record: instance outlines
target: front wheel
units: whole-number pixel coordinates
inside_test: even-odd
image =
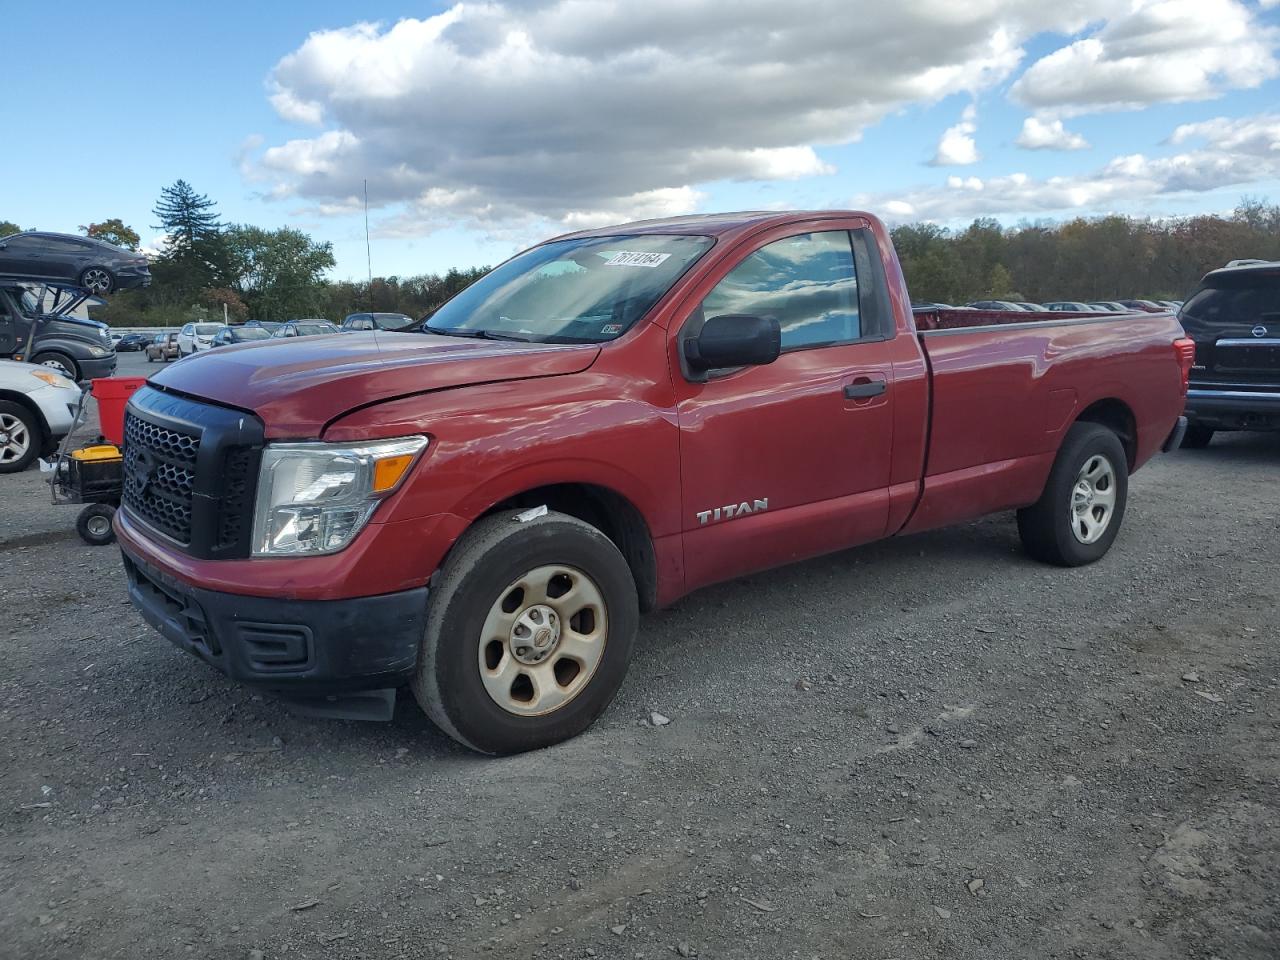
[[[512,511],[481,520],[457,543],[431,590],[427,622],[412,688],[420,705],[437,726],[460,743],[484,754],[510,754],[549,746],[579,734],[592,724],[614,698],[626,673],[638,624],[638,597],[632,574],[617,547],[597,529],[571,516],[553,513],[523,521]]]
[[[35,459],[44,443],[43,428],[37,417],[26,407],[10,401],[0,401],[0,473],[11,473],[23,471]]]
[[[33,358],[32,362],[56,370],[75,382],[80,382],[80,371],[75,361],[65,354],[58,352],[48,352],[40,354]]]
[[[1125,450],[1116,434],[1106,427],[1095,423],[1082,422],[1074,425],[1067,432],[1041,498],[1033,505],[1017,512],[1018,528],[1024,547],[1031,556],[1041,561],[1061,566],[1078,566],[1094,562],[1106,554],[1118,534],[1127,502],[1128,465]]]
[[[101,546],[110,544],[116,539],[112,525],[115,509],[108,504],[94,503],[85,507],[78,516],[76,525],[77,531],[84,542],[92,546]]]

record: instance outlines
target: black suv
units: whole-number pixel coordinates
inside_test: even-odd
[[[1208,273],[1195,293],[1183,306],[1178,316],[1187,334],[1196,341],[1196,358],[1190,377],[1186,413],[1190,423],[1182,446],[1200,448],[1208,445],[1216,431],[1239,430],[1280,430],[1280,262],[1254,262],[1234,265]]]
[[[417,326],[414,320],[408,316],[397,313],[355,313],[347,316],[342,323],[341,330],[347,332],[379,330],[396,331],[406,331]]]
[[[97,295],[108,294],[117,289],[149,286],[151,279],[148,260],[143,254],[121,248],[94,238],[46,232],[22,232],[0,238],[0,273],[39,281],[56,281],[76,285]]]

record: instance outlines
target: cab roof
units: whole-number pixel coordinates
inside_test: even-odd
[[[734,235],[760,228],[816,219],[837,219],[858,217],[874,219],[871,215],[861,211],[843,210],[820,210],[794,211],[748,211],[708,214],[700,214],[636,221],[569,233],[553,238],[557,240],[624,235],[651,234],[666,234],[723,237]]]

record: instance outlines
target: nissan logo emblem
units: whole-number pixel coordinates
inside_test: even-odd
[[[1265,326],[1257,325],[1251,331],[1253,336],[1259,338],[1265,337],[1269,331]]]

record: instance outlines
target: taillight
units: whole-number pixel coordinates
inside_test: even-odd
[[[1182,393],[1186,394],[1189,384],[1190,373],[1195,361],[1195,355],[1196,349],[1194,339],[1183,337],[1174,341],[1173,345],[1181,370],[1181,377]]]

